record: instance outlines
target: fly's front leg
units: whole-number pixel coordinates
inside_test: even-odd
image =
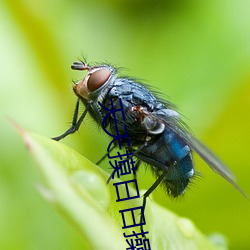
[[[62,139],[70,134],[75,133],[79,128],[89,109],[89,105],[86,106],[86,108],[80,117],[78,121],[77,118],[78,120],[79,104],[80,103],[79,98],[76,103],[71,127],[64,133],[62,135],[52,138],[54,140],[58,141]]]
[[[90,100],[89,103],[90,107],[91,105],[91,110],[94,114],[95,119],[99,125],[103,125],[102,124],[104,117],[101,112],[99,106],[94,101]]]

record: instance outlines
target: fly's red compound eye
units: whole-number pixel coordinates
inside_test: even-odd
[[[103,68],[104,69],[100,69],[90,74],[87,84],[88,89],[91,93],[92,92],[96,90],[102,86],[108,79],[109,78],[111,73],[110,70]]]

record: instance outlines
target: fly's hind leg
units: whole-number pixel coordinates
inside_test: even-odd
[[[134,180],[138,179],[137,178],[137,174],[139,167],[141,163],[141,161],[139,160],[137,160],[135,165],[135,169]],[[135,182],[134,185],[135,190],[137,187]]]
[[[158,186],[162,181],[166,175],[167,173],[167,171],[164,171],[157,179],[148,190],[144,193],[143,198],[142,209],[143,207],[143,212],[145,212],[146,206],[146,201],[149,196]],[[141,223],[140,229],[143,230],[143,220],[144,216],[142,213],[140,216],[140,225]]]

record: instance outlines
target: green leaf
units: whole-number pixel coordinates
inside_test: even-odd
[[[109,250],[126,249],[128,246],[122,233],[131,234],[133,229],[138,232],[137,228],[122,230],[123,223],[119,210],[141,206],[142,199],[134,199],[120,202],[116,202],[117,197],[115,189],[111,182],[107,187],[106,182],[108,174],[74,150],[58,142],[45,138],[41,136],[26,132],[19,128],[25,143],[30,153],[38,164],[39,169],[44,177],[46,187],[40,185],[39,190],[47,200],[56,206],[63,214],[82,234],[88,249]],[[147,205],[145,213],[146,219],[146,225],[143,230],[149,232],[147,236],[150,240],[151,248],[159,250],[164,249],[226,249],[226,242],[216,245],[209,240],[206,236],[201,233],[189,219],[182,218],[160,206],[150,199],[148,199]],[[127,192],[119,188],[121,197]],[[126,219],[126,223],[130,224],[132,220],[131,218]],[[135,190],[131,187],[130,194],[134,194]]]

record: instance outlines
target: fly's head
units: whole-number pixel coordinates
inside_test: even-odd
[[[89,66],[88,64],[81,62],[74,62],[71,67],[72,69],[77,70],[86,70],[87,72],[86,76],[83,79],[76,83],[73,89],[76,95],[82,99],[86,100],[98,98],[101,94],[105,88],[107,86],[111,84],[116,76],[116,73],[114,68],[108,65],[93,66]]]

